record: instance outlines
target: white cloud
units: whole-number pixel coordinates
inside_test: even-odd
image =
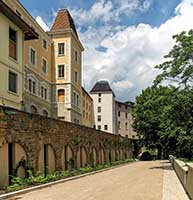
[[[37,16],[36,19],[37,23],[42,27],[44,31],[49,31],[50,29],[44,20],[39,16]]]
[[[100,79],[109,79],[117,93],[118,98],[125,101],[129,99],[133,100],[135,96],[139,94],[141,90],[150,85],[158,72],[154,67],[156,65],[163,62],[163,56],[167,54],[172,47],[174,43],[172,36],[183,31],[187,31],[193,28],[193,17],[193,0],[183,0],[175,10],[175,16],[169,19],[164,23],[158,27],[153,27],[147,24],[140,24],[135,26],[121,27],[116,31],[116,27],[105,26],[98,28],[91,27],[89,30],[83,33],[80,32],[80,37],[86,47],[84,55],[83,66],[84,70],[83,71],[84,84],[90,89],[94,82]],[[95,49],[99,46],[102,46],[106,48],[106,52],[100,52]]]
[[[148,10],[148,9],[151,5],[152,0],[146,0],[142,3],[138,0],[107,0],[109,1],[101,0],[97,0],[89,10],[79,9],[72,9],[71,12],[74,18],[76,18],[76,23],[80,25],[94,23],[98,21],[105,23],[115,21],[119,21],[120,19],[120,15],[124,14],[128,16],[132,14],[133,12],[138,10],[139,11],[144,12]]]

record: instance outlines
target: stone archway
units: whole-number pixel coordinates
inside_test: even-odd
[[[91,166],[96,166],[97,164],[97,151],[95,147],[93,147],[90,154],[90,162]]]
[[[26,153],[21,145],[17,143],[5,143],[0,146],[0,156],[1,160],[0,165],[0,188],[3,188],[4,186],[9,184],[11,180],[11,176],[17,176],[21,178],[25,178],[26,177],[25,170],[21,164],[22,160],[28,161],[27,160],[27,158]]]
[[[77,155],[77,166],[78,168],[85,167],[87,165],[88,161],[87,151],[86,151],[85,147],[81,146],[82,147],[79,147]]]
[[[105,165],[105,152],[103,148],[101,146],[99,153],[99,164],[103,165],[104,163]]]
[[[73,151],[71,147],[69,145],[65,145],[63,151],[62,150],[62,155],[61,159],[62,165],[63,170],[69,170],[73,168],[74,168],[75,164]]]
[[[43,144],[41,147],[40,154],[39,152],[38,165],[38,171],[42,174],[46,175],[45,176],[50,173],[53,173],[55,170],[55,164],[56,166],[55,159],[55,154],[53,149],[51,145],[49,144]]]

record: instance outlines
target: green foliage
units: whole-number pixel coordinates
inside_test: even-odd
[[[136,104],[133,113],[134,122],[133,127],[138,132],[147,148],[152,149],[158,149],[158,157],[163,157],[167,158],[169,154],[189,159],[193,159],[193,82],[193,31],[191,31],[187,34],[184,32],[179,35],[173,36],[177,43],[166,57],[167,61],[156,67],[162,70],[162,72],[156,79],[153,86],[146,89],[136,99]],[[176,86],[163,86],[159,85],[165,80],[169,80],[178,83]]]
[[[30,171],[29,172],[30,176],[28,178],[22,179],[18,177],[12,177],[12,180],[11,185],[6,187],[5,190],[7,192],[11,192],[15,191],[31,186],[36,185],[43,184],[54,181],[69,177],[76,176],[80,174],[83,174],[88,173],[94,171],[100,170],[102,169],[111,167],[117,165],[128,163],[134,161],[132,159],[128,159],[126,160],[118,161],[112,164],[98,165],[94,167],[90,166],[87,166],[83,168],[80,168],[79,171],[77,170],[72,169],[71,171],[56,171],[55,173],[49,174],[46,176],[41,175],[35,176],[34,177]]]
[[[164,56],[167,60],[163,63],[155,67],[162,70],[161,74],[157,76],[156,80],[154,82],[156,85],[160,83],[164,80],[168,80],[176,83],[184,88],[191,88],[193,85],[193,61],[192,63],[193,55],[193,30],[192,30],[187,33],[186,32],[182,32],[181,34],[173,36],[173,39],[175,39],[176,43],[173,48],[168,55]]]

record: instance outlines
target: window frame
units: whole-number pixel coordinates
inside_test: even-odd
[[[58,64],[57,67],[57,79],[65,79],[65,71],[66,65],[64,64]],[[64,76],[59,76],[59,67],[60,67],[63,66],[64,67],[64,71],[63,69],[64,72],[63,72]]]
[[[36,49],[32,48],[34,47],[29,47],[29,52],[30,50],[29,55],[29,60],[31,65],[35,67],[36,67],[37,63],[37,53]],[[33,64],[32,61],[32,53],[31,55],[32,51],[34,51],[35,55],[34,53],[35,57],[33,58],[35,59]]]
[[[46,58],[42,57],[42,70],[43,74],[47,75],[48,73],[48,62]],[[46,64],[46,71],[45,73],[43,69],[44,67],[44,60]]]
[[[48,50],[48,43],[46,39],[42,39],[42,46],[44,50]],[[46,46],[43,45],[47,44],[46,45]]]
[[[18,93],[19,89],[19,78],[17,77],[19,77],[17,72],[11,71],[13,70],[8,70],[8,92],[12,94],[18,95],[19,91]],[[16,85],[16,91],[14,91],[10,90],[10,77],[9,76],[11,72],[12,74],[16,75],[16,81],[15,79]]]
[[[17,31],[13,28],[10,26],[9,27],[9,49],[8,47],[9,51],[9,54],[8,55],[10,59],[16,61],[17,63],[18,59],[18,31]],[[10,42],[15,43],[15,47],[16,45],[15,49],[16,53],[15,58],[11,57],[10,54]],[[14,31],[16,34],[16,41],[11,40],[10,35],[10,30]]]
[[[57,44],[57,48],[58,52],[57,50],[58,56],[64,56],[66,51],[66,46],[65,42],[60,42],[58,43]],[[59,45],[63,44],[64,46],[63,51],[65,52],[61,53],[60,52],[61,48],[60,50]]]

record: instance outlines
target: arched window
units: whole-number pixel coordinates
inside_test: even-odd
[[[58,102],[64,102],[65,100],[65,90],[64,89],[60,89],[59,91],[58,89]]]
[[[38,114],[38,110],[37,109],[33,104],[30,109],[32,114]]]
[[[48,117],[48,112],[45,110],[44,109],[42,113],[44,117],[45,116]]]

